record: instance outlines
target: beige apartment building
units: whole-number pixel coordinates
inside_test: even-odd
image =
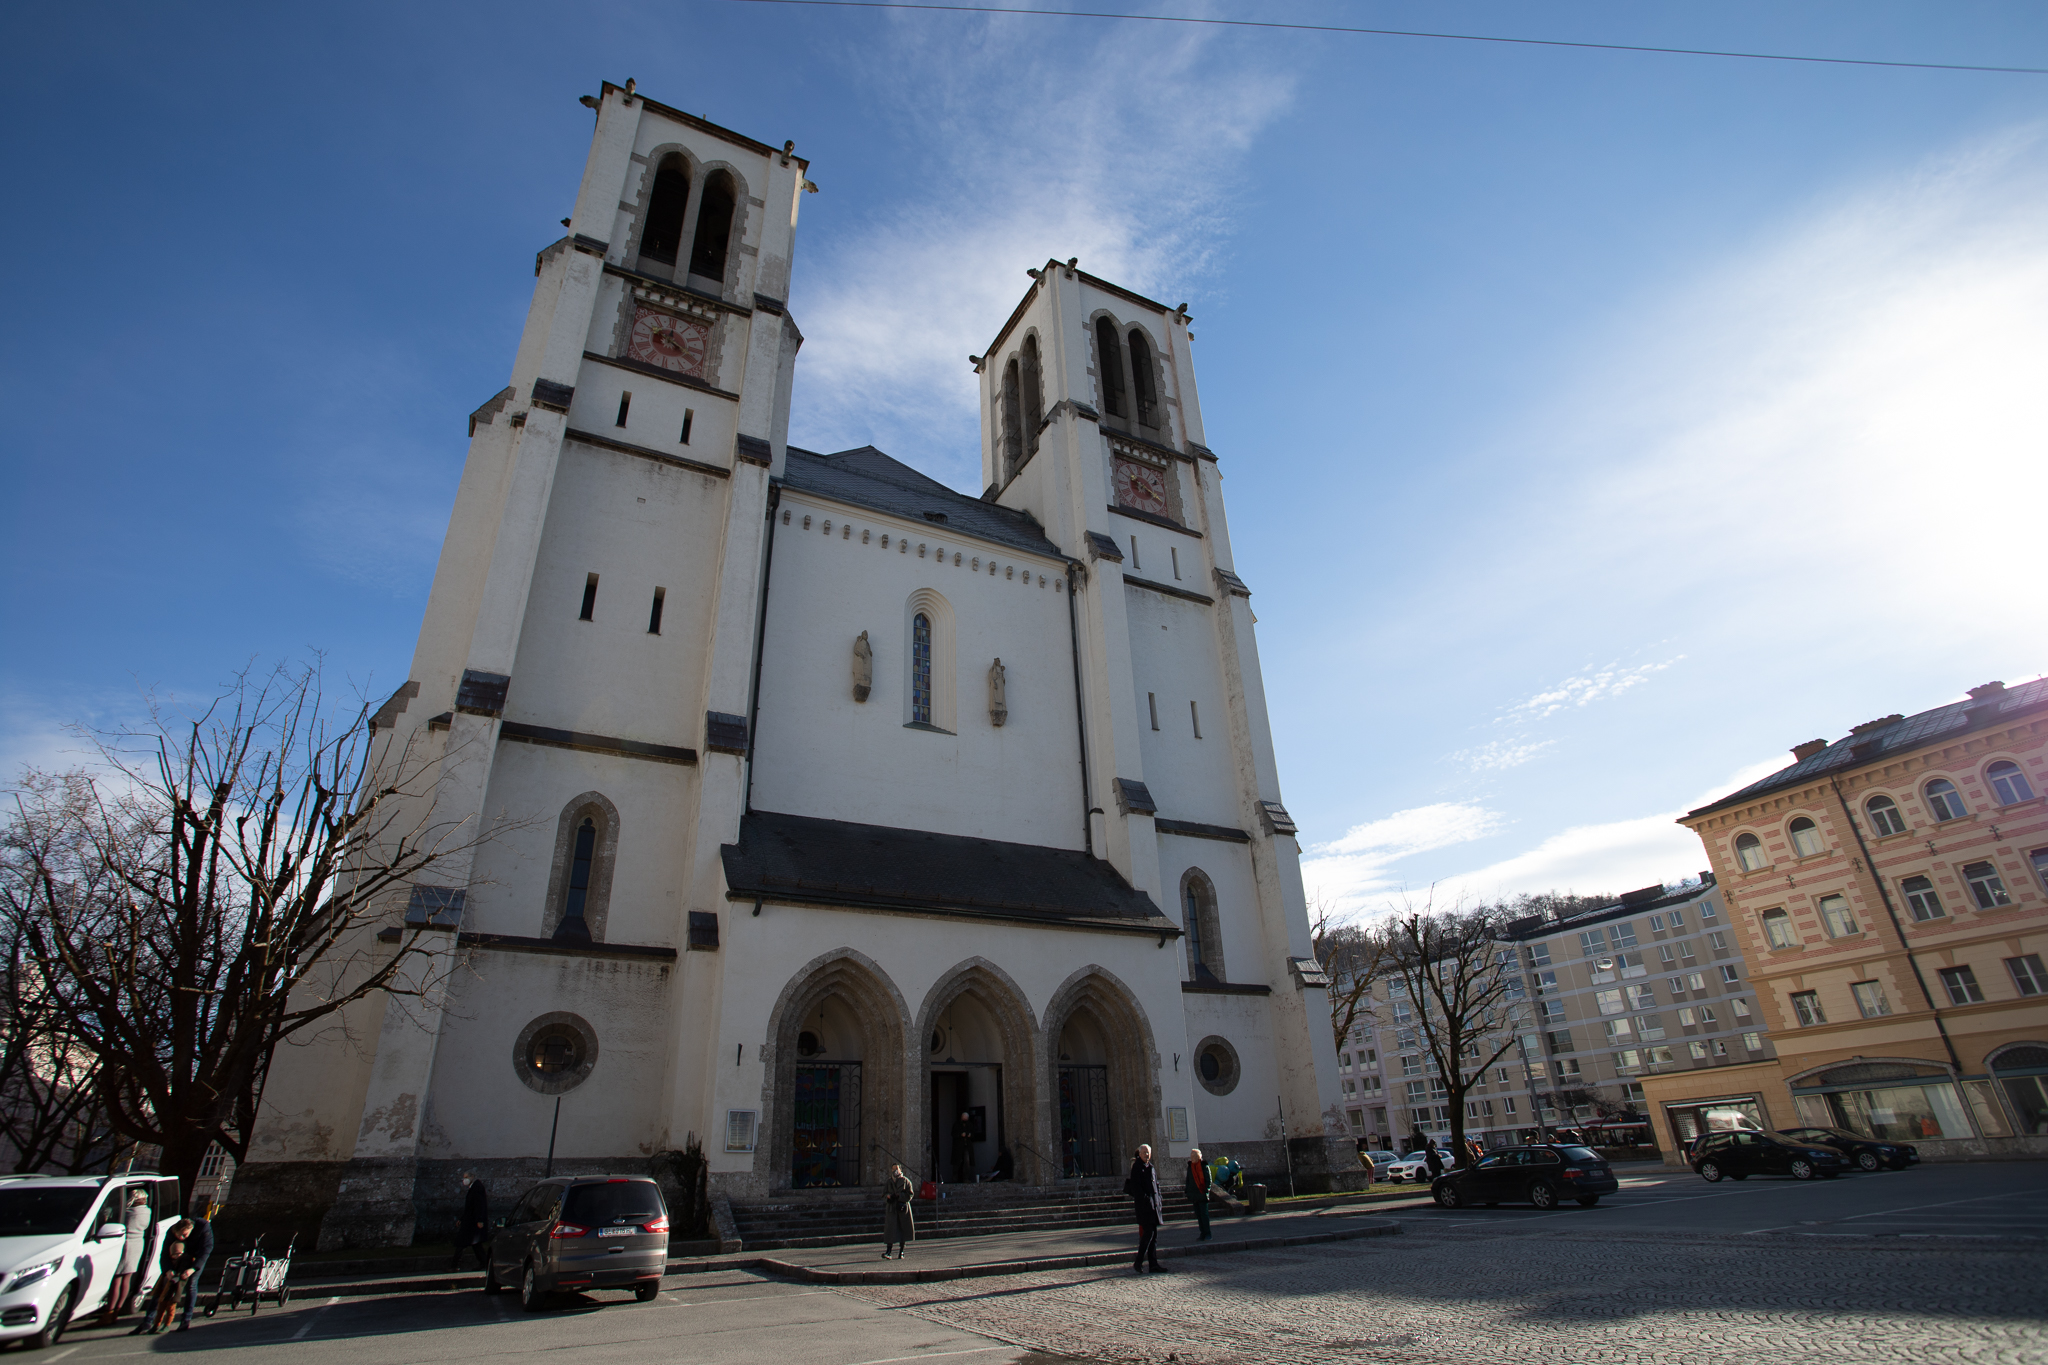
[[[1779,1056],[1715,1078],[1722,1092],[1703,1096],[1677,1080],[1657,1083],[1651,1098],[1662,1142],[1681,1136],[1676,1118],[1689,1105],[1747,1097],[1766,1127],[1819,1123],[1916,1144],[1928,1159],[2048,1154],[2048,761],[2048,679],[2008,689],[1998,682],[1971,689],[1967,701],[1858,725],[1842,740],[1800,744],[1793,765],[1682,818],[1704,843]]]

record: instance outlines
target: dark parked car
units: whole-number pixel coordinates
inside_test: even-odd
[[[485,1292],[494,1294],[516,1286],[525,1309],[538,1312],[552,1293],[565,1290],[632,1289],[643,1303],[656,1297],[667,1256],[669,1222],[657,1183],[644,1176],[551,1177],[530,1189],[498,1225],[491,1244]]]
[[[1809,1143],[1826,1145],[1842,1151],[1863,1171],[1873,1172],[1885,1167],[1900,1171],[1920,1161],[1916,1146],[1865,1137],[1844,1129],[1829,1127],[1808,1127],[1783,1131],[1783,1136]]]
[[[1693,1169],[1711,1183],[1726,1177],[1742,1180],[1752,1175],[1788,1175],[1800,1181],[1820,1176],[1833,1179],[1849,1166],[1849,1159],[1835,1148],[1811,1143],[1785,1134],[1741,1131],[1712,1134],[1692,1151],[1690,1162]]]
[[[1606,1161],[1588,1147],[1574,1144],[1550,1144],[1500,1149],[1487,1155],[1478,1164],[1447,1172],[1432,1181],[1432,1195],[1439,1206],[1448,1209],[1477,1204],[1491,1207],[1507,1201],[1528,1202],[1540,1209],[1554,1209],[1562,1198],[1572,1198],[1585,1207],[1596,1205],[1602,1195],[1616,1192],[1618,1183]]]

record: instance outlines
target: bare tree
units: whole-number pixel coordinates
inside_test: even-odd
[[[1416,1032],[1430,1056],[1449,1104],[1452,1156],[1460,1164],[1464,1163],[1465,1098],[1482,1081],[1487,1069],[1514,1045],[1518,1010],[1512,1003],[1520,981],[1509,950],[1497,940],[1498,914],[1491,910],[1436,910],[1432,900],[1419,909],[1407,907],[1384,922],[1389,989],[1408,999]]]
[[[1330,907],[1320,900],[1313,904],[1312,952],[1330,981],[1331,1023],[1335,1044],[1340,1050],[1348,1045],[1351,1033],[1362,1024],[1376,1024],[1373,988],[1386,974],[1388,941],[1385,934],[1353,921],[1332,922]]]
[[[398,927],[407,888],[439,864],[468,853],[481,840],[475,827],[434,823],[431,797],[441,761],[378,736],[364,705],[332,717],[324,707],[318,666],[280,667],[263,678],[244,674],[195,720],[173,721],[158,711],[145,729],[92,737],[100,760],[94,769],[53,778],[33,774],[19,787],[6,831],[0,909],[20,934],[27,960],[53,987],[65,1028],[103,1067],[100,1090],[121,1135],[161,1146],[163,1169],[191,1185],[210,1141],[244,1161],[264,1078],[276,1047],[372,993],[415,996],[440,988],[443,958],[422,941],[422,926]]]

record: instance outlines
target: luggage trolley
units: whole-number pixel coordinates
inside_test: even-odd
[[[223,1264],[221,1277],[205,1313],[210,1318],[220,1310],[223,1297],[227,1297],[230,1311],[238,1310],[245,1297],[253,1315],[266,1295],[279,1307],[287,1303],[291,1294],[288,1279],[296,1235],[281,1257],[267,1257],[261,1250],[262,1237],[258,1236],[247,1252],[230,1258]]]

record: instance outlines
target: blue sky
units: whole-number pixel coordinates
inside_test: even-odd
[[[464,450],[465,414],[502,386],[530,293],[532,253],[560,234],[590,135],[578,98],[608,78],[812,158],[791,305],[805,332],[791,439],[826,450],[870,442],[961,488],[978,482],[971,370],[1039,261],[1057,256],[1192,310],[1209,443],[1221,454],[1239,572],[1252,584],[1286,803],[1302,824],[1311,890],[1331,906],[1369,911],[1397,893],[1623,889],[1698,871],[1705,859],[1671,816],[1785,762],[1790,744],[2048,670],[2040,521],[2048,477],[2048,77],[1860,68],[1032,17],[831,10],[686,0],[655,5],[64,6],[14,13],[0,71],[11,187],[0,348],[10,378],[0,764],[63,764],[75,748],[61,726],[133,717],[145,692],[202,698],[246,661],[325,653],[330,677],[380,694],[403,680]],[[1423,4],[1190,2],[1155,12],[1917,60],[2048,66],[2048,11],[2033,3]]]

